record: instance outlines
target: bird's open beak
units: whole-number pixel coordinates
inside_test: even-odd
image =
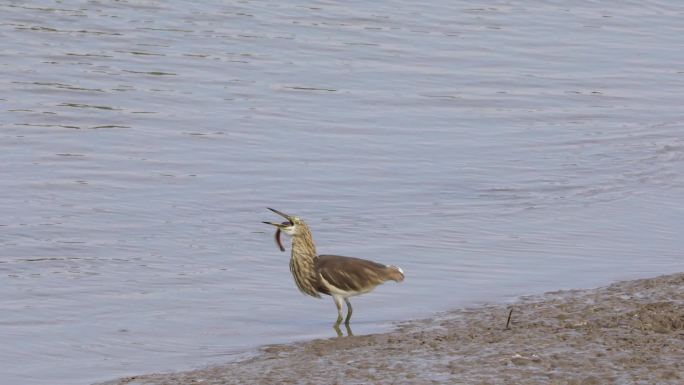
[[[276,243],[280,250],[284,252],[285,250],[280,238],[281,229],[293,225],[293,223],[289,215],[283,213],[277,210],[271,208],[267,208],[270,210],[279,215],[283,217],[288,220],[286,222],[278,223],[264,221],[263,223],[275,226],[277,229],[275,235],[275,239]]]
[[[288,222],[277,223],[264,221],[263,223],[272,225],[280,229],[289,226],[293,224],[290,216],[277,210],[271,208],[267,208],[270,210],[288,220],[286,221]]]
[[[284,213],[279,211],[272,208],[268,208],[268,209],[277,214],[281,216],[289,221],[291,220],[291,216],[288,215]]]

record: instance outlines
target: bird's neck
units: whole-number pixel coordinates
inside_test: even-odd
[[[292,257],[295,258],[315,259],[317,255],[316,248],[310,231],[307,227],[303,227],[292,239]]]
[[[315,245],[311,233],[307,226],[292,237],[292,250],[290,262],[290,269],[296,284],[303,293],[316,297],[320,296],[317,290],[318,275],[315,267],[317,256]]]

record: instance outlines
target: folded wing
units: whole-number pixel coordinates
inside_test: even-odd
[[[325,281],[329,284],[341,290],[352,293],[360,293],[370,291],[376,286],[390,279],[396,280],[397,268],[378,263],[371,261],[358,258],[332,255],[320,255],[317,259],[316,264],[317,270]],[[329,294],[325,288],[322,292]]]

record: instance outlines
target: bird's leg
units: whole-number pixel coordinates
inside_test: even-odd
[[[345,324],[346,330],[347,332],[347,336],[353,336],[353,334],[349,324]]]
[[[348,298],[346,298],[344,299],[347,305],[347,311],[348,309],[347,315],[345,321],[345,325],[347,325],[348,327],[352,314],[352,310],[353,312],[352,306]],[[341,315],[340,316],[341,318]]]
[[[335,326],[338,327],[342,321],[343,317],[342,316],[342,297],[337,296],[333,296],[334,301],[338,311],[338,316],[336,321]]]

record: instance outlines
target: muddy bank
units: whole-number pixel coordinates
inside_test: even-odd
[[[134,376],[109,382],[105,385],[179,384],[368,384],[449,384],[454,383],[479,384],[684,384],[684,273],[654,278],[621,282],[599,289],[551,292],[541,296],[523,298],[511,306],[513,310],[509,329],[505,329],[509,307],[500,305],[458,310],[426,320],[410,322],[387,334],[345,337],[285,345],[264,346],[261,354],[249,360],[188,372]]]

